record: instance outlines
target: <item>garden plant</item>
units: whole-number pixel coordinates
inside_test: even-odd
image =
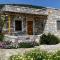
[[[52,45],[60,43],[60,39],[56,36],[50,33],[46,34],[44,33],[40,38],[40,44],[43,44]]]
[[[37,50],[36,49],[29,52],[26,52],[22,55],[17,54],[19,55],[14,55],[10,56],[9,60],[60,60],[60,51],[58,51],[54,53],[53,52],[51,53],[52,52],[49,53],[45,51]]]

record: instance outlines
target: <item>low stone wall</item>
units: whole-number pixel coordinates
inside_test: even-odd
[[[35,41],[35,42],[39,43],[40,37],[40,35],[29,35],[17,36],[5,35],[5,41],[9,41],[16,42],[16,41],[20,43],[21,42],[31,42]]]

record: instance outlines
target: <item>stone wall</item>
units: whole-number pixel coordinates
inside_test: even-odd
[[[43,33],[45,26],[46,21],[45,23],[46,20],[42,19],[41,19],[36,19],[35,22],[35,27],[34,25],[35,32],[34,30],[35,35],[39,35]]]
[[[44,15],[43,16],[41,15],[40,16],[37,15],[38,17],[35,16],[34,17],[32,15],[29,15],[29,16],[22,16],[21,14],[20,16],[11,16],[11,22],[10,23],[11,25],[10,25],[10,29],[11,29],[11,35],[14,35],[15,34],[15,35],[26,35],[26,34],[29,34],[27,33],[27,21],[33,21],[33,34],[35,34],[35,35],[39,35],[43,33],[45,27],[45,24],[46,24],[46,18],[48,17]],[[15,22],[15,20],[21,20],[23,23],[22,23],[22,31],[18,32],[15,31],[15,23],[14,22]],[[8,19],[6,19],[6,26],[5,29],[7,29],[7,30],[4,30],[5,33],[7,32],[8,35]],[[20,19],[19,17],[21,17]],[[42,17],[41,16],[42,16]],[[8,17],[7,17],[8,18]]]
[[[48,14],[48,18],[45,26],[44,32],[46,33],[50,32],[51,33],[59,36],[60,34],[60,30],[57,30],[57,21],[60,21],[60,10],[51,9],[47,9]]]
[[[22,35],[22,34],[26,34],[26,19],[23,15],[22,18],[23,19],[20,19],[18,18],[22,16],[10,16],[10,31],[11,35],[18,34],[18,33]],[[15,27],[15,20],[20,20],[24,23],[22,23],[23,27],[22,25],[22,31],[21,32],[17,32],[16,34]],[[8,17],[6,17],[5,22],[6,22],[5,25],[3,29],[3,33],[8,34],[9,33],[8,30],[9,26],[8,21]]]

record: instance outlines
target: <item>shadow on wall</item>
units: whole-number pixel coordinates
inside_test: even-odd
[[[35,30],[34,28],[35,32],[34,30],[36,36],[37,35],[38,35],[43,33],[47,20],[47,16],[43,15],[45,16],[39,17],[35,17]]]

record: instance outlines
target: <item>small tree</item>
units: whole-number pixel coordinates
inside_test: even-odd
[[[5,15],[0,15],[0,33],[1,35],[2,31],[5,21]]]
[[[0,41],[3,41],[4,37],[4,35],[2,33],[3,28],[5,21],[5,15],[0,15]]]

